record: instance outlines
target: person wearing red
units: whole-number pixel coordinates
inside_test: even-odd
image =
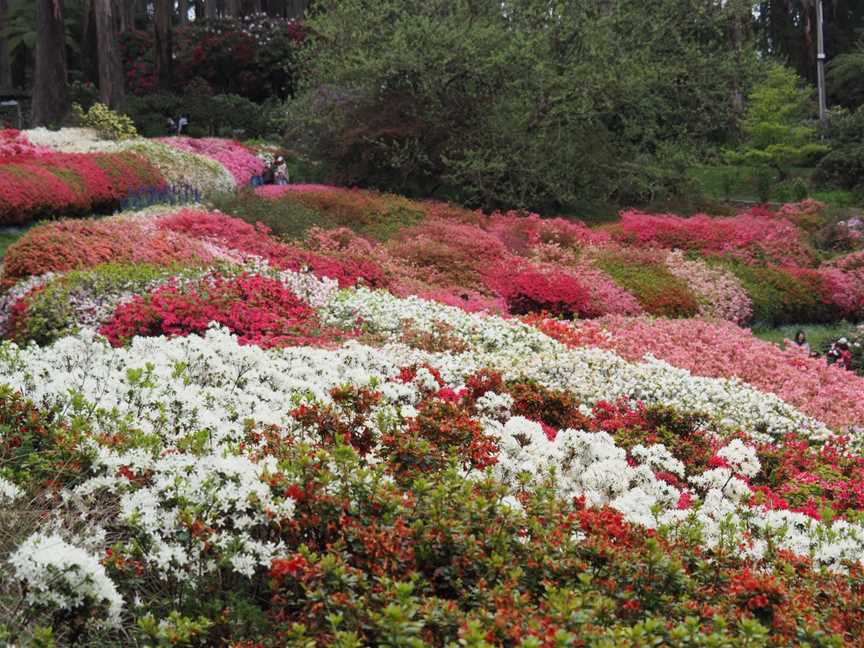
[[[835,364],[839,367],[848,370],[852,370],[852,354],[847,339],[843,336],[834,344],[828,354],[835,359]]]

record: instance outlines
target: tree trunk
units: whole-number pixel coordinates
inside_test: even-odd
[[[240,0],[226,0],[225,6],[227,15],[234,18],[239,17],[240,13],[241,4]]]
[[[205,0],[205,10],[207,19],[215,19],[217,16],[217,0]]]
[[[98,48],[99,89],[101,102],[114,109],[124,101],[124,80],[119,43],[117,37],[113,0],[93,0],[93,8],[95,12]]]
[[[164,90],[171,91],[173,84],[173,39],[171,20],[173,12],[173,0],[155,0],[154,31],[155,36],[156,72],[159,87]]]
[[[179,17],[179,21],[181,25],[186,25],[189,21],[189,0],[179,0],[178,5]]]
[[[42,126],[50,124],[58,124],[66,114],[68,106],[67,73],[67,64],[65,42],[65,29],[63,15],[63,0],[37,0],[37,30],[36,63],[31,116],[33,126]]]
[[[135,5],[134,0],[114,0],[115,6],[115,15],[118,22],[118,28],[121,34],[135,28]]]
[[[289,0],[286,4],[286,13],[285,17],[289,19],[297,19],[301,18],[303,14],[309,6],[310,2],[309,0]]]
[[[6,19],[8,8],[8,0],[0,0],[0,88],[8,88],[12,86],[12,64],[7,42],[3,35],[3,31],[6,26]]]

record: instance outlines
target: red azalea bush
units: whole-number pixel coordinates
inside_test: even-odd
[[[22,223],[42,215],[83,214],[87,212],[110,209],[131,193],[147,188],[163,189],[167,185],[160,172],[145,158],[130,152],[81,154],[45,153],[36,157],[17,159],[9,163],[0,165],[0,223]]]
[[[149,295],[136,297],[118,307],[111,319],[100,328],[100,332],[115,346],[123,345],[135,336],[183,336],[191,334],[203,334],[212,322],[221,324],[236,334],[241,344],[252,344],[265,348],[292,345],[321,344],[331,340],[331,333],[322,330],[314,310],[275,279],[253,275],[245,275],[229,278],[216,274],[185,286],[172,283],[161,286]]]
[[[566,318],[583,317],[589,310],[590,295],[588,291],[574,275],[553,268],[523,264],[500,263],[489,268],[486,273],[486,280],[489,286],[504,298],[510,312],[515,315],[523,315],[528,313],[545,312]]]
[[[203,265],[213,260],[213,254],[203,243],[177,233],[156,230],[139,221],[127,219],[95,220],[63,220],[29,230],[23,237],[8,249],[4,258],[4,277],[16,279],[52,272],[61,272],[92,267],[106,262],[138,262],[164,266],[179,263],[187,265]]]
[[[683,218],[669,214],[655,215],[632,210],[622,212],[620,222],[608,228],[613,237],[620,242],[641,247],[651,245],[672,249],[693,250],[711,254],[730,255],[748,262],[767,262],[804,266],[813,264],[814,258],[801,230],[784,218],[766,217],[753,211],[726,218],[714,218],[704,215]]]

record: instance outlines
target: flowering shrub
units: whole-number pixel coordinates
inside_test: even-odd
[[[765,261],[780,264],[811,265],[814,258],[800,230],[790,222],[782,218],[768,217],[753,213],[744,213],[730,218],[712,218],[704,215],[682,218],[671,215],[651,215],[635,211],[626,211],[621,214],[620,222],[611,227],[611,234],[619,241],[641,246],[652,245],[722,255],[730,255],[748,262]]]
[[[99,221],[87,220],[65,220],[32,229],[7,250],[4,260],[4,275],[9,278],[22,278],[50,272],[61,272],[92,267],[103,263],[118,262],[138,262],[165,266],[180,263],[198,265],[213,260],[215,256],[209,247],[200,241],[169,231],[160,230],[147,226],[145,221],[129,217],[118,217]]]
[[[5,164],[15,160],[20,160],[37,156],[48,151],[48,149],[32,144],[25,133],[15,129],[0,129],[0,164]]]
[[[610,240],[605,232],[591,230],[581,222],[566,220],[562,218],[542,219],[536,214],[521,215],[517,213],[509,212],[505,214],[495,213],[490,216],[486,228],[503,242],[509,251],[521,255],[526,255],[531,248],[542,243],[554,243],[562,247],[577,247],[589,244],[599,244]]]
[[[547,312],[554,315],[569,318],[584,316],[589,309],[589,293],[574,275],[559,272],[555,273],[548,268],[527,266],[519,267],[500,265],[487,271],[487,281],[506,301],[509,310],[512,314],[521,315],[534,312]]]
[[[158,141],[171,147],[194,153],[218,162],[230,172],[237,186],[242,187],[248,185],[252,177],[261,174],[264,169],[264,162],[247,147],[235,141],[213,138],[194,139],[187,137],[162,138]]]
[[[600,251],[594,260],[597,267],[611,277],[622,288],[632,293],[646,312],[667,317],[689,317],[698,313],[699,303],[695,295],[684,281],[669,270],[661,257],[648,253],[638,252],[634,250],[622,251],[609,249]]]
[[[103,153],[94,155],[43,153],[36,157],[16,159],[6,164],[0,164],[0,222],[21,223],[42,215],[82,214],[90,211],[111,209],[131,192],[147,187],[164,187],[164,182],[158,170],[144,158],[130,153]]]
[[[245,275],[229,278],[214,274],[184,286],[172,282],[162,286],[146,296],[136,296],[130,301],[119,306],[112,317],[100,328],[100,332],[115,346],[126,343],[135,336],[172,336],[204,333],[212,322],[221,324],[237,335],[240,344],[254,344],[263,348],[293,344],[311,344],[322,336],[314,310],[283,286],[281,282],[266,277]]]
[[[608,317],[596,322],[580,324],[575,339],[555,334],[555,330],[543,329],[554,337],[578,346],[585,344],[610,349],[630,360],[641,360],[646,354],[699,375],[724,378],[737,378],[765,392],[773,393],[807,413],[839,428],[847,427],[864,418],[864,405],[856,395],[864,389],[864,381],[856,375],[826,364],[824,360],[806,357],[792,350],[781,351],[773,344],[759,340],[748,332],[730,323],[689,320]],[[608,332],[609,336],[597,335],[594,331]]]
[[[746,292],[733,274],[720,268],[713,268],[701,261],[687,259],[681,251],[676,250],[669,253],[666,259],[666,264],[672,274],[685,281],[697,296],[699,303],[699,315],[721,319],[740,324],[750,321],[752,315],[752,305]],[[606,310],[611,314],[615,314],[610,310]]]

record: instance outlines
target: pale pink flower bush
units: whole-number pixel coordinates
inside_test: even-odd
[[[771,343],[760,340],[747,330],[728,322],[694,319],[676,320],[611,316],[590,322],[575,324],[581,330],[594,328],[610,332],[612,337],[604,338],[591,333],[587,338],[631,361],[650,355],[701,376],[716,378],[736,378],[762,391],[774,394],[786,402],[833,427],[844,428],[864,420],[864,379],[851,372],[829,365],[822,359],[812,358],[789,346],[784,351]]]
[[[749,320],[752,315],[752,302],[735,276],[731,273],[719,268],[713,268],[700,260],[687,260],[681,250],[674,250],[667,255],[666,264],[672,274],[686,281],[691,290],[696,293],[699,301],[699,314],[704,317],[717,318],[741,324]]]

